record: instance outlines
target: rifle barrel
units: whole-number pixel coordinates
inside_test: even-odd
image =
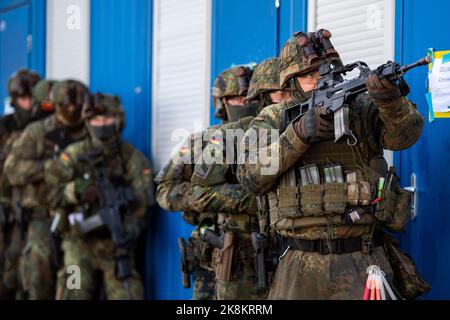
[[[429,64],[432,60],[431,56],[426,56],[415,62],[414,63],[403,66],[401,70],[402,70],[402,73],[405,73],[411,69],[415,67],[424,65]]]

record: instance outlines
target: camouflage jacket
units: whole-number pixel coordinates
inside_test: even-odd
[[[55,153],[55,143],[47,140],[45,137],[47,133],[64,126],[52,115],[42,120],[37,121],[27,126],[20,136],[13,144],[10,154],[7,156],[4,167],[5,173],[10,183],[14,188],[13,201],[20,203],[23,208],[41,208],[40,212],[45,212],[48,206],[48,189],[44,180],[44,166],[45,162],[53,158]],[[72,141],[78,141],[86,135],[86,130],[83,128],[69,135]]]
[[[93,166],[85,161],[80,161],[81,156],[87,155],[94,150],[90,138],[88,137],[67,147],[61,154],[59,159],[46,163],[45,168],[45,181],[51,188],[52,194],[50,202],[51,206],[61,212],[67,212],[73,210],[77,212],[83,212],[89,215],[95,213],[96,207],[90,208],[87,213],[83,207],[83,196],[79,191],[79,186],[85,183],[89,185],[94,184],[97,171]],[[100,159],[100,166],[104,168],[107,176],[115,186],[116,180],[120,186],[132,188],[133,199],[130,205],[132,216],[143,226],[147,207],[151,204],[151,199],[153,198],[152,171],[148,159],[140,152],[129,144],[122,141],[120,143],[120,154],[114,157],[106,156],[100,153],[94,161]]]
[[[6,158],[10,152],[12,147],[13,142],[19,137],[22,131],[17,125],[13,114],[9,114],[0,118],[0,204],[4,206],[10,206],[11,202],[11,187],[7,178],[4,172],[4,166]]]
[[[367,94],[360,94],[352,104],[352,119],[359,123],[355,134],[358,141],[358,146],[365,158],[364,162],[369,161],[372,157],[383,154],[383,149],[394,150],[402,150],[411,146],[419,139],[423,126],[423,118],[418,112],[415,105],[403,97],[390,109],[379,109]],[[283,132],[279,134],[279,138],[271,141],[270,136],[266,134],[259,134],[259,142],[250,143],[247,136],[240,145],[240,156],[247,158],[241,159],[237,171],[237,175],[240,182],[255,194],[260,195],[271,189],[282,174],[299,161],[304,153],[308,150],[309,146],[301,141],[295,132],[291,123]],[[280,131],[282,127],[282,111],[288,107],[286,103],[272,105],[266,108],[252,121],[249,128],[258,133],[263,129]],[[279,155],[277,172],[261,174],[261,170],[268,165],[261,162],[260,154],[267,154],[268,149],[277,150]],[[254,155],[250,162],[245,155]],[[252,132],[248,131],[246,135]]]
[[[237,212],[242,210],[242,202],[245,195],[242,189],[236,190],[234,185],[230,185],[224,182],[210,186],[194,184],[190,181],[194,171],[195,164],[199,162],[203,150],[207,145],[209,141],[208,136],[210,132],[214,132],[219,127],[214,127],[201,133],[192,134],[185,142],[177,155],[176,153],[161,171],[160,171],[155,180],[158,185],[157,190],[157,201],[164,210],[175,211],[182,211],[184,220],[193,225],[198,225],[206,218],[214,218],[217,212],[223,212],[230,213]]]
[[[256,223],[256,204],[255,197],[248,192],[238,181],[236,177],[237,146],[242,138],[252,118],[248,117],[235,122],[227,123],[223,125],[216,131],[203,151],[203,157],[202,162],[195,165],[194,172],[191,180],[196,186],[221,188],[216,195],[217,201],[226,202],[228,198],[233,199],[237,206],[231,211],[218,213],[225,213],[219,217],[219,225],[224,223],[232,228],[235,223],[238,230],[249,230],[241,224],[247,224],[250,222],[249,217],[255,219],[250,223]],[[247,221],[238,221],[243,219]]]

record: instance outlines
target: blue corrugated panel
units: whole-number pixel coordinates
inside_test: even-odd
[[[275,28],[276,12],[274,4],[274,0],[243,1],[237,0],[213,0],[212,29],[212,82],[219,73],[234,64],[239,64],[251,62],[259,62],[265,59],[276,55],[277,47],[275,43],[277,36]],[[219,120],[211,118],[211,123],[216,124]],[[214,114],[213,108],[210,115]]]
[[[90,86],[92,91],[100,91],[117,94],[121,97],[126,113],[126,128],[124,134],[125,138],[146,154],[150,154],[151,115],[150,100],[151,33],[151,8],[149,0],[96,0],[91,2],[91,40]]]
[[[0,17],[2,30],[0,33],[0,100],[1,110],[3,113],[3,105],[4,99],[8,96],[7,87],[8,79],[17,69],[28,67],[27,36],[30,31],[29,21],[30,13],[30,7],[28,2],[18,1],[5,1],[0,4]]]
[[[307,0],[281,0],[280,3],[280,30],[279,43],[280,49],[285,42],[292,36],[294,32],[301,31],[307,32]]]
[[[448,119],[439,119],[432,123],[428,123],[428,107],[424,97],[427,72],[426,68],[418,68],[411,71],[406,77],[412,91],[410,97],[417,105],[426,122],[421,138],[415,146],[397,155],[396,162],[401,168],[402,186],[409,185],[409,177],[412,172],[416,173],[418,179],[419,197],[419,209],[417,219],[409,223],[406,233],[401,236],[403,246],[411,253],[424,277],[432,284],[433,289],[425,298],[434,299],[450,299],[450,235],[450,203],[449,199],[450,189],[449,183],[450,173],[450,128]],[[445,32],[448,28],[448,13],[450,9],[450,2],[442,0],[435,0],[430,2],[420,1],[397,1],[396,12],[397,39],[396,44],[396,58],[404,63],[409,63],[416,60],[425,55],[428,48],[432,47],[436,50],[450,49],[450,39]]]

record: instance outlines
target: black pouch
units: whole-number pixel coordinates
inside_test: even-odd
[[[389,262],[394,272],[394,284],[397,289],[405,299],[414,299],[430,291],[431,287],[420,275],[417,270],[414,262],[408,254],[401,250],[398,240],[385,236],[384,248]]]

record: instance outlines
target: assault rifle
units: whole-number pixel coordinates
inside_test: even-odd
[[[348,106],[358,95],[367,91],[366,82],[367,77],[373,72],[377,74],[380,79],[387,79],[395,83],[399,88],[402,95],[405,96],[409,93],[409,88],[403,77],[406,72],[415,67],[425,65],[431,62],[431,57],[427,56],[414,63],[402,67],[401,65],[395,62],[389,61],[372,71],[366,63],[360,61],[343,66],[333,61],[320,65],[319,70],[320,78],[316,89],[312,92],[312,96],[308,101],[297,104],[285,110],[283,119],[284,129],[291,123],[295,121],[309,110],[313,108],[322,107],[326,107],[326,114],[334,116],[335,138],[335,142],[348,141],[352,138],[356,144],[356,139],[351,131],[349,127],[349,110]],[[359,71],[359,76],[345,81],[343,76],[356,69]]]
[[[125,215],[130,204],[135,199],[131,189],[122,185],[116,185],[109,179],[105,165],[103,163],[103,157],[100,151],[95,150],[79,157],[78,160],[87,164],[91,167],[96,185],[101,194],[98,208],[95,214],[80,223],[80,229],[82,233],[87,233],[104,225],[110,232],[112,241],[114,242],[116,250],[115,256],[116,264],[116,270],[115,275],[118,280],[122,281],[130,299],[131,297],[128,280],[132,275],[132,264],[128,246],[130,239],[126,234],[123,222],[123,212]]]

